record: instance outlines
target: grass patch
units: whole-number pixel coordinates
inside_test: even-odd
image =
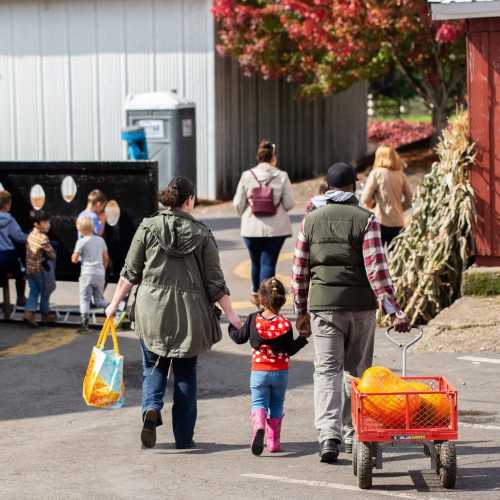
[[[464,273],[462,284],[462,295],[487,297],[500,295],[500,270],[497,268],[490,270],[481,270],[481,271],[470,269]]]
[[[376,115],[372,117],[370,117],[370,121],[386,121],[401,120],[409,122],[418,122],[431,123],[432,119],[431,115],[425,114],[412,114],[410,115],[386,115],[380,116]]]

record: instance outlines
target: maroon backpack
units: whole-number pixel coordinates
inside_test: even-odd
[[[272,216],[276,214],[278,208],[274,203],[273,188],[269,186],[269,185],[273,178],[272,176],[268,181],[259,181],[253,170],[249,170],[259,186],[250,190],[249,203],[253,214],[257,216]]]

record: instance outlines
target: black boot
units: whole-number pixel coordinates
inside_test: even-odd
[[[84,314],[82,315],[81,316],[81,324],[79,329],[78,332],[82,334],[86,334],[90,332],[89,325],[89,316],[85,314]]]
[[[320,461],[324,463],[332,463],[336,462],[339,454],[339,441],[335,439],[326,439],[320,443],[320,451],[319,453],[320,457]]]

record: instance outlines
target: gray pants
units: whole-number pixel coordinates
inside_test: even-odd
[[[315,355],[314,389],[315,411],[315,425],[319,432],[319,440],[332,439],[342,440],[346,443],[351,443],[353,439],[353,432],[351,412],[351,377],[359,377],[372,364],[376,323],[376,310],[369,311],[340,311],[313,313],[311,318]]]
[[[83,316],[89,314],[91,303],[92,303],[98,308],[105,308],[108,304],[103,295],[105,284],[105,276],[99,275],[81,275],[79,281],[80,303],[80,312]]]

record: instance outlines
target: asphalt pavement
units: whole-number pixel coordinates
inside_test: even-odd
[[[336,465],[319,464],[317,438],[313,420],[313,361],[312,344],[292,359],[283,430],[283,453],[255,457],[249,452],[249,347],[235,345],[226,337],[199,361],[199,415],[196,433],[196,448],[185,451],[174,450],[170,423],[170,403],[167,399],[164,411],[165,425],[159,429],[157,448],[143,451],[140,444],[141,363],[137,340],[132,332],[120,332],[120,345],[125,357],[126,404],[122,409],[105,411],[86,407],[81,396],[82,379],[97,332],[83,337],[70,328],[31,330],[22,325],[0,322],[0,499],[183,499],[206,498],[241,499],[365,498],[448,499],[500,499],[500,408],[499,357],[488,353],[409,353],[408,373],[419,375],[444,375],[459,389],[460,437],[457,444],[459,473],[456,489],[450,492],[440,487],[420,446],[404,446],[386,451],[383,470],[374,472],[374,488],[366,491],[358,490],[351,468],[351,456],[342,453]],[[239,220],[231,213],[212,212],[203,216],[216,235],[226,276],[238,311],[243,315],[250,310],[247,254],[239,235]],[[399,371],[401,362],[398,352],[379,330],[377,334],[375,363]],[[61,284],[53,298],[56,303],[77,304],[77,293],[75,284]],[[278,270],[285,277],[289,276],[293,243],[291,238],[286,243]],[[297,211],[293,218],[296,232],[302,215]]]

